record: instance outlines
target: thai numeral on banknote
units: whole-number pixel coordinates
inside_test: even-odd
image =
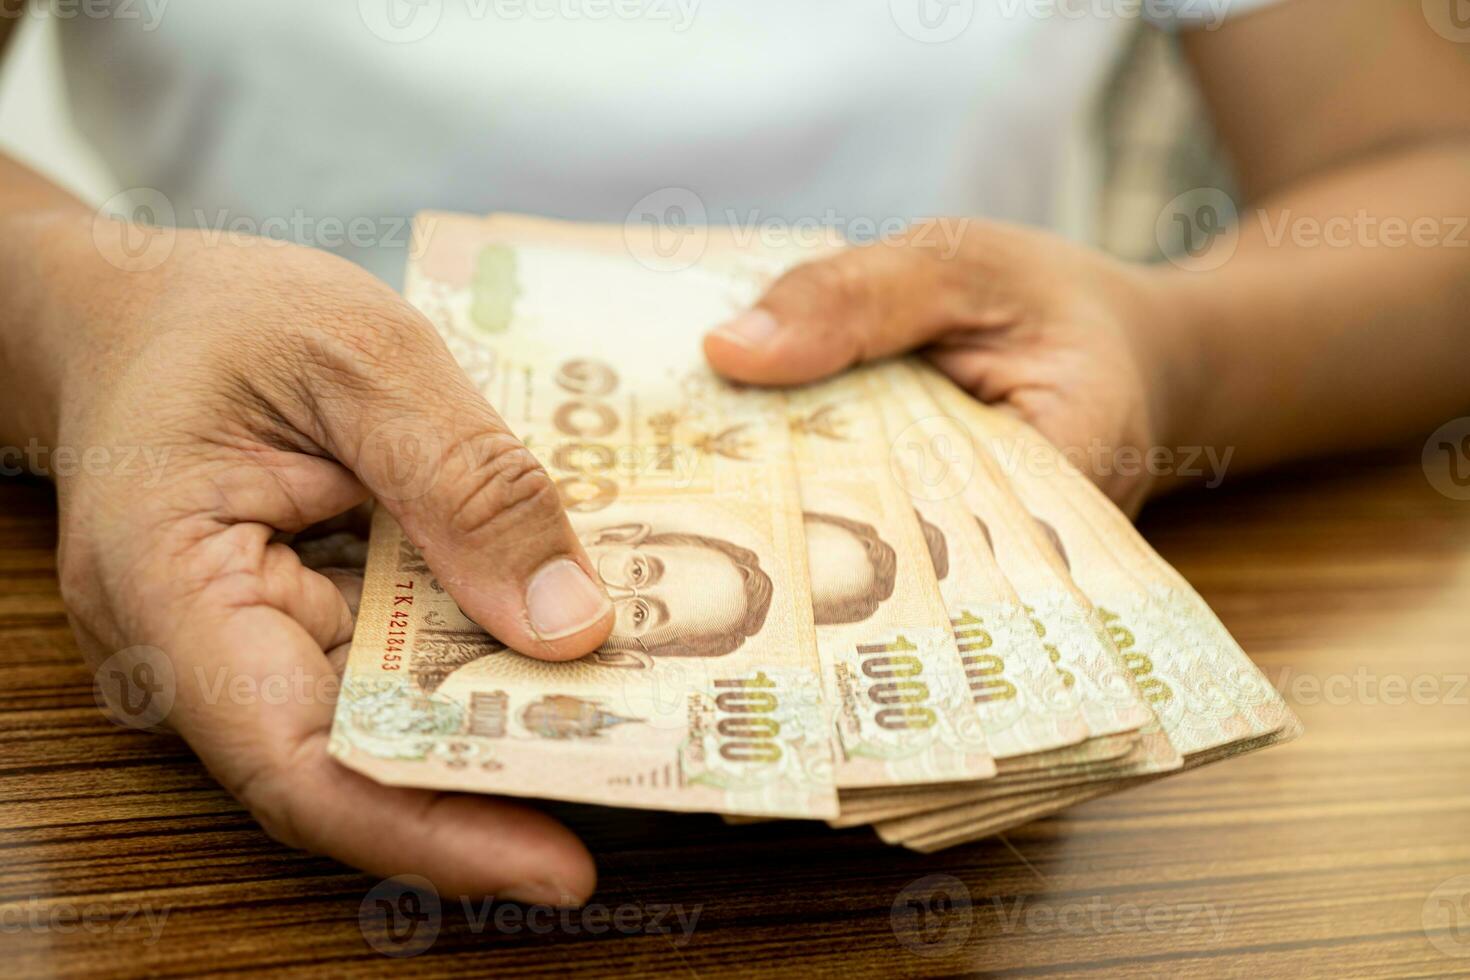
[[[728,741],[722,741],[719,753],[730,762],[770,764],[780,760],[782,752],[777,738],[781,728],[779,721],[772,717],[780,705],[775,692],[777,685],[763,673],[757,673],[753,678],[716,680],[713,686],[724,690],[716,696],[715,702],[721,716],[716,725],[717,732]]]
[[[1005,664],[998,654],[979,652],[990,650],[994,644],[993,636],[984,627],[984,620],[967,610],[962,615],[951,619],[973,701],[977,703],[1012,700],[1017,696],[1017,688],[1004,678]]]
[[[618,498],[618,483],[601,474],[612,468],[616,461],[614,449],[596,441],[614,433],[620,426],[619,412],[602,397],[615,393],[619,384],[618,375],[609,365],[593,359],[580,358],[564,362],[554,374],[557,386],[574,397],[558,404],[552,412],[552,423],[558,432],[578,441],[560,444],[551,455],[550,462],[554,469],[568,473],[557,480],[557,486],[566,509],[577,512],[593,512],[604,509]]]
[[[1148,655],[1135,649],[1136,639],[1133,633],[1124,625],[1117,614],[1103,608],[1098,608],[1099,615],[1121,657],[1124,666],[1134,677],[1140,692],[1150,703],[1158,704],[1170,700],[1173,696],[1173,691],[1165,681],[1155,675],[1153,662]]]
[[[865,676],[878,682],[868,689],[868,697],[876,705],[882,706],[875,716],[875,721],[880,727],[891,730],[925,729],[932,727],[938,721],[934,711],[925,705],[931,695],[927,684],[916,678],[923,674],[923,662],[913,654],[917,647],[901,635],[893,641],[883,644],[859,644],[857,649],[862,658],[861,668]]]
[[[1038,637],[1043,640],[1043,647],[1047,654],[1050,661],[1061,676],[1066,687],[1073,687],[1076,682],[1075,675],[1061,665],[1061,652],[1055,644],[1045,642],[1048,632],[1044,623],[1036,616],[1034,607],[1027,605],[1024,608]]]

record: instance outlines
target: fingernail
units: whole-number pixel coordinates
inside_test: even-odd
[[[542,566],[532,577],[527,590],[527,611],[531,625],[541,639],[549,641],[567,637],[590,627],[603,618],[611,608],[611,602],[603,590],[573,561],[563,558],[553,560]]]
[[[779,331],[779,323],[772,314],[763,309],[754,309],[739,316],[716,328],[714,332],[726,339],[740,346],[753,349],[761,348]]]
[[[578,908],[585,904],[585,899],[577,896],[565,887],[553,881],[537,881],[513,886],[501,892],[499,897],[525,905],[540,905],[558,908]]]

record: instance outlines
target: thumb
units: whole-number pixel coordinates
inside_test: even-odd
[[[831,257],[795,266],[775,282],[753,309],[712,331],[704,339],[705,354],[714,370],[738,382],[769,385],[799,384],[823,378],[862,362],[897,354],[925,344],[954,323],[951,298],[962,274],[959,260],[947,260],[936,250],[915,242],[917,230],[901,242],[849,248]]]
[[[613,607],[563,509],[557,485],[483,397],[473,387],[436,336],[419,336],[411,375],[378,376],[370,386],[348,384],[338,392],[343,401],[317,399],[330,452],[351,468],[370,493],[396,518],[439,581],[469,617],[514,650],[546,660],[571,660],[593,651],[605,640],[613,624]]]

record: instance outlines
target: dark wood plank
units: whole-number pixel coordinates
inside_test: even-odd
[[[807,975],[851,978],[969,973],[1172,976],[1419,976],[1470,973],[1470,904],[1453,920],[1442,900],[1466,895],[1470,860],[1470,504],[1444,499],[1426,484],[1415,448],[1310,466],[1226,490],[1202,491],[1155,507],[1143,522],[1150,539],[1199,588],[1309,726],[1301,742],[1090,804],[989,841],[926,857],[883,846],[868,833],[792,823],[729,828],[716,819],[563,806],[553,808],[585,836],[600,860],[602,883],[593,905],[622,915],[623,928],[592,935],[580,920],[500,923],[446,895],[437,939],[421,956],[392,961],[369,947],[359,926],[359,907],[375,882],[329,861],[288,851],[266,839],[176,740],[114,728],[97,713],[55,590],[52,493],[43,483],[0,482],[0,897],[0,944],[9,973],[66,976],[224,973],[557,976],[576,971],[644,976]],[[66,918],[92,906],[109,920],[88,930]],[[661,907],[698,915],[689,934]],[[930,901],[927,924],[912,915]],[[932,906],[947,889],[953,904]]]

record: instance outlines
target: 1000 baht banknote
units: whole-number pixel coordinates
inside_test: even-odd
[[[615,603],[616,623],[604,649],[576,663],[544,663],[507,650],[462,614],[389,516],[376,518],[364,594],[331,745],[339,760],[383,782],[678,810],[816,817],[836,814],[830,732],[816,647],[802,514],[782,396],[736,392],[709,372],[698,350],[699,325],[712,325],[732,312],[716,283],[646,270],[627,258],[504,240],[479,219],[431,215],[421,218],[419,255],[409,271],[407,295],[435,323],[470,376],[557,483],[572,522]]]

